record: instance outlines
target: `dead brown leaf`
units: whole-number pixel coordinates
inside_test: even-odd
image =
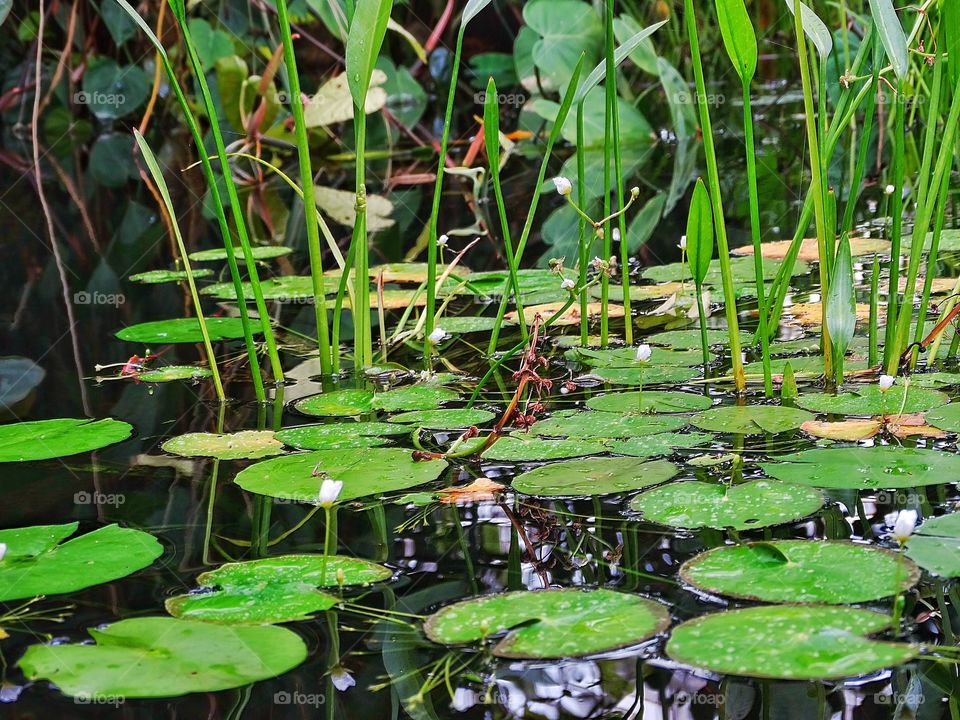
[[[447,488],[438,492],[441,502],[447,504],[454,504],[466,502],[478,502],[494,500],[498,494],[506,489],[505,485],[492,481],[487,478],[479,478],[473,482],[465,486]]]

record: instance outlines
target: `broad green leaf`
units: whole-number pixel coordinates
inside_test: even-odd
[[[6,553],[0,561],[0,602],[41,596],[66,594],[125,577],[152,564],[163,553],[163,547],[152,535],[138,530],[108,525],[63,543],[58,544],[77,530],[76,522],[57,526],[43,526],[4,530],[0,530],[0,544],[6,545]]]
[[[713,405],[713,401],[707,396],[675,391],[629,391],[604,394],[590,398],[586,404],[590,409],[621,414],[664,413],[680,413],[706,410]]]
[[[679,468],[670,462],[663,460],[648,462],[632,457],[590,458],[570,460],[542,466],[517,476],[512,483],[513,489],[523,494],[544,497],[586,497],[630,492],[666,482],[671,479],[679,472]]]
[[[283,444],[275,438],[273,431],[258,431],[250,430],[229,434],[207,433],[189,433],[171,438],[162,444],[162,449],[166,452],[186,457],[212,457],[222,460],[245,459],[256,459],[280,454],[283,450]]]
[[[590,4],[579,0],[534,0],[523,5],[523,17],[528,27],[534,30],[541,37],[533,44],[532,57],[540,72],[547,89],[557,91],[566,87],[572,78],[573,70],[584,53],[586,67],[593,67],[602,55],[603,35],[603,26],[599,16]]]
[[[756,72],[758,57],[757,41],[752,22],[743,0],[715,0],[721,34],[726,51],[735,69],[744,84],[749,84]]]
[[[828,393],[801,394],[797,399],[797,406],[818,413],[853,415],[894,415],[902,413],[919,413],[947,404],[950,399],[947,395],[936,390],[900,385],[895,385],[887,391],[882,391],[877,383],[867,385],[847,385],[848,392],[836,395]]]
[[[856,297],[852,259],[848,234],[844,232],[837,249],[827,297],[827,326],[836,357],[841,359],[855,333],[857,320],[856,307]]]
[[[668,21],[664,20],[649,26],[635,33],[614,50],[614,66],[617,67],[649,37]],[[606,79],[606,62],[602,60],[580,84],[573,102],[578,103],[584,100],[590,90]]]
[[[774,540],[767,543],[749,543],[716,548],[690,559],[681,567],[680,574],[684,581],[707,592],[747,600],[771,603],[850,604],[880,600],[913,587],[920,580],[920,570],[914,563],[889,550],[845,541],[805,540]],[[772,546],[786,557],[786,562],[770,562],[764,554],[756,552],[762,546]]]
[[[815,419],[814,415],[803,410],[787,407],[767,405],[737,406],[729,405],[713,407],[693,417],[690,422],[695,426],[708,431],[741,434],[781,433],[797,429],[805,422]]]
[[[188,21],[189,31],[195,48],[204,70],[212,70],[220,59],[234,55],[234,46],[230,34],[219,29],[212,27],[209,22],[201,18],[194,17]]]
[[[149,345],[184,343],[194,344],[204,342],[198,318],[176,318],[176,319],[147,322],[126,327],[116,333],[117,338],[128,342]],[[211,341],[239,339],[243,337],[243,327],[240,318],[228,317],[205,318],[205,322]],[[255,326],[252,331],[256,334],[260,332]]]
[[[891,64],[897,77],[901,79],[905,79],[909,71],[909,57],[906,37],[904,33],[902,25],[891,0],[869,0],[870,7],[872,16],[887,57]]]
[[[908,556],[926,570],[942,577],[960,577],[960,514],[952,513],[924,521],[908,541],[906,552]]]
[[[461,26],[465,26],[469,22],[486,7],[490,4],[491,0],[468,0],[461,17]]]
[[[120,66],[112,59],[99,57],[91,60],[82,76],[82,90],[77,99],[82,103],[87,105],[91,112],[101,120],[109,121],[123,117],[137,110],[148,99],[152,83],[146,73],[137,65]],[[132,146],[128,135],[128,145]]]
[[[644,71],[654,76],[658,75],[658,55],[651,39],[647,37],[640,42],[629,54],[631,61]],[[641,26],[631,15],[625,13],[614,19],[614,36],[622,48],[628,40],[644,30]]]
[[[551,417],[539,421],[530,427],[529,434],[540,437],[565,437],[573,439],[622,439],[675,431],[687,425],[689,418],[680,415],[626,414],[611,412],[583,411],[568,409],[554,412]]]
[[[572,348],[565,353],[565,358],[593,367],[652,369],[663,366],[692,366],[702,362],[702,353],[693,350],[685,351],[660,348],[652,348],[652,353],[649,360],[637,360],[637,347],[626,347],[614,349],[596,350],[588,348]]]
[[[347,78],[354,104],[359,107],[365,106],[373,72],[384,40],[393,5],[393,0],[359,0],[356,5],[347,37],[345,57]]]
[[[483,641],[505,634],[493,647],[492,652],[497,657],[524,659],[540,659],[584,656],[635,645],[665,630],[671,621],[665,606],[634,594],[608,590],[553,589],[533,592],[514,592],[470,599],[446,606],[429,617],[424,626],[425,634],[435,642],[447,645],[458,645]]]
[[[946,404],[927,413],[926,418],[927,423],[937,428],[953,433],[960,433],[960,402]],[[891,391],[897,387],[899,386],[894,386]],[[912,392],[916,392],[915,388]]]
[[[690,269],[694,282],[699,286],[703,284],[709,272],[714,250],[714,230],[709,195],[702,178],[698,178],[695,185],[688,216],[686,233],[687,243],[687,251],[690,262]]]
[[[134,429],[127,423],[112,419],[91,420],[84,419],[56,419],[20,422],[0,425],[0,463],[42,460],[69,456],[96,450],[127,439]]]
[[[690,264],[684,262],[683,266],[679,262],[645,268],[642,273],[643,278],[657,282],[665,282],[685,279],[689,282],[691,275],[691,269]],[[752,286],[755,282],[755,269],[753,257],[733,257],[730,263],[733,279],[736,284]],[[709,264],[709,268],[704,278],[704,284],[714,287],[718,287],[722,285],[719,260],[715,259]],[[763,280],[769,281],[774,279],[780,266],[780,262],[764,259],[762,264]],[[794,267],[793,276],[805,275],[809,273],[809,265],[802,261],[797,261]],[[690,249],[690,241],[688,236],[688,256]]]
[[[816,48],[821,62],[825,61],[832,51],[833,45],[832,34],[816,13],[805,3],[799,3],[801,12],[801,23],[805,33]],[[794,0],[785,0],[787,7],[791,14],[795,13]]]
[[[785,680],[813,680],[836,679],[866,675],[907,662],[918,656],[922,650],[920,646],[871,640],[869,636],[886,632],[892,623],[889,616],[862,609],[826,606],[778,606],[774,605],[711,613],[686,622],[673,629],[665,651],[673,660],[718,673],[739,676]]]
[[[118,621],[104,628],[88,630],[95,642],[38,644],[30,646],[18,664],[31,681],[45,680],[52,683],[62,692],[83,701],[92,698],[168,698],[194,693],[206,693],[240,687],[283,674],[301,664],[308,657],[304,641],[294,632],[278,627],[231,627],[167,617],[140,617]]]

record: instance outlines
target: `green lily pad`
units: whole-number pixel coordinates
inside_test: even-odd
[[[953,433],[960,433],[960,402],[945,405],[929,412],[926,416],[926,422],[934,427]]]
[[[227,564],[197,577],[198,591],[169,598],[165,604],[167,611],[175,617],[224,624],[275,624],[309,619],[313,614],[327,610],[341,601],[337,596],[317,591],[318,587],[338,587],[338,573],[344,586],[365,585],[389,579],[393,574],[388,568],[365,560],[350,557],[298,554],[272,557],[252,561]]]
[[[960,577],[960,514],[950,514],[930,519],[922,523],[907,544],[906,554],[919,565],[930,572],[943,577]]]
[[[372,404],[374,408],[387,412],[426,410],[433,410],[439,408],[442,403],[456,400],[460,397],[457,392],[451,389],[431,383],[407,386],[393,389],[377,394],[373,399]]]
[[[614,439],[629,438],[675,431],[687,425],[688,418],[681,416],[640,414],[642,415],[626,415],[608,412],[567,410],[556,411],[551,417],[534,424],[529,430],[529,434],[541,437],[561,437],[583,439]]]
[[[712,408],[693,417],[690,423],[701,429],[716,432],[739,434],[758,434],[767,433],[774,434],[798,429],[805,422],[816,419],[814,415],[803,410],[782,406],[762,405],[740,406],[726,405]]]
[[[682,383],[699,378],[703,375],[698,367],[674,366],[664,365],[641,368],[614,368],[608,367],[592,368],[590,374],[608,383],[619,385],[640,385],[645,386],[653,384]]]
[[[308,503],[315,502],[323,479],[330,478],[344,483],[339,499],[342,502],[411,488],[437,479],[447,467],[446,461],[433,459],[421,461],[414,460],[410,450],[398,448],[371,448],[362,452],[351,450],[322,450],[278,457],[259,462],[244,469],[235,478],[236,484],[249,492]]]
[[[465,334],[479,332],[489,332],[493,330],[496,325],[496,317],[472,316],[446,316],[441,320],[440,324],[444,331],[451,334]]]
[[[747,530],[794,522],[817,512],[824,504],[822,493],[808,487],[760,479],[732,486],[695,481],[686,481],[648,491],[634,498],[630,505],[631,509],[643,513],[645,519],[666,526],[692,530],[704,528]]]
[[[684,276],[692,285],[690,263],[673,263],[645,268],[642,273],[643,278],[657,282],[679,281]],[[753,257],[738,257],[731,258],[730,265],[735,285],[747,285],[751,287],[755,284],[755,266]],[[705,277],[704,284],[709,286],[720,287],[722,283],[720,261],[716,259],[711,262],[710,267]],[[768,282],[776,277],[781,262],[764,258],[762,262],[763,279]],[[804,261],[799,260],[794,264],[793,277],[809,274],[809,265]]]
[[[321,417],[349,417],[373,412],[372,406],[374,395],[371,391],[356,389],[342,389],[303,398],[295,403],[294,408],[305,415]]]
[[[524,659],[541,659],[585,656],[635,645],[665,630],[670,624],[668,610],[661,604],[637,595],[602,589],[591,590],[564,589],[514,592],[465,600],[442,608],[427,619],[424,628],[429,639],[441,644],[456,645],[476,642],[506,633],[494,646],[492,652],[497,657]]]
[[[251,248],[251,252],[254,259],[261,260],[271,259],[286,255],[292,252],[291,248],[283,246],[255,246]],[[206,262],[227,261],[227,256],[226,251],[222,248],[211,249],[194,252],[189,255],[190,260],[196,262]],[[234,249],[238,259],[242,257],[242,249],[238,247]]]
[[[307,450],[329,450],[354,447],[377,447],[389,441],[384,437],[408,433],[408,429],[381,422],[338,422],[326,424],[301,426],[283,429],[275,433],[276,438],[289,446]]]
[[[0,425],[0,462],[34,461],[69,456],[96,450],[129,438],[133,429],[128,423],[111,419],[94,420],[65,418],[22,422]]]
[[[511,462],[533,462],[581,457],[606,453],[607,449],[601,442],[594,440],[575,439],[563,440],[541,438],[524,433],[502,437],[482,454],[484,460]]]
[[[684,581],[707,592],[741,599],[772,603],[844,604],[862,603],[892,596],[897,588],[901,591],[909,589],[920,580],[920,570],[914,563],[889,550],[850,542],[818,540],[777,540],[768,542],[750,543],[715,548],[690,559],[681,567],[680,574]]]
[[[272,431],[254,431],[250,430],[228,434],[206,433],[189,433],[172,438],[162,443],[162,449],[166,452],[186,457],[211,457],[223,460],[246,459],[255,459],[277,455],[283,451],[283,443],[276,439]]]
[[[0,601],[4,602],[43,595],[65,594],[125,577],[152,564],[162,553],[162,546],[152,535],[138,530],[108,525],[60,544],[78,529],[77,522],[61,525],[41,526],[4,530],[0,530],[0,543],[7,545],[6,553],[0,561]]]
[[[662,284],[631,285],[629,293],[632,301],[639,302],[665,299],[677,293],[681,287],[675,281]],[[624,296],[623,287],[619,284],[609,284],[608,289],[608,301],[622,303]],[[592,298],[602,299],[602,289],[598,284],[589,288],[588,293]],[[687,289],[693,288],[688,278]]]
[[[960,373],[952,372],[937,371],[926,373],[916,373],[911,376],[911,384],[915,387],[930,387],[934,388],[946,386],[960,385]]]
[[[239,687],[283,674],[301,664],[307,657],[306,645],[296,633],[280,627],[230,627],[167,617],[141,617],[118,621],[105,628],[88,630],[97,644],[82,643],[34,645],[28,648],[18,665],[30,681],[48,680],[64,693],[78,698],[129,698],[174,697],[191,693],[212,692]]]
[[[636,359],[637,348],[631,347],[603,350],[577,347],[567,350],[564,354],[566,359],[596,368],[615,368],[651,370],[662,366],[689,367],[701,364],[703,359],[702,352],[698,350],[671,350],[663,348],[651,348],[651,358],[645,362]]]
[[[196,318],[191,317],[141,323],[126,327],[116,333],[118,339],[129,342],[148,345],[188,343],[202,343],[203,339],[199,322]],[[222,318],[205,318],[206,325],[211,341],[232,340],[244,337],[242,322],[240,318],[224,317]],[[253,331],[257,335],[260,331],[254,322]]]
[[[164,283],[184,281],[188,279],[189,275],[186,270],[154,270],[130,275],[129,281],[145,284],[160,284]],[[191,275],[195,278],[201,278],[213,275],[213,271],[209,269],[193,269]]]
[[[513,488],[522,494],[544,497],[579,497],[631,492],[668,481],[680,471],[676,465],[664,460],[646,462],[638,458],[624,457],[588,458],[565,461],[542,466],[517,476],[512,483]]]
[[[300,301],[314,298],[313,281],[311,276],[279,276],[261,280],[260,285],[264,300],[284,302]],[[201,290],[201,294],[210,296],[223,300],[237,300],[236,288],[232,282],[223,282],[210,285]],[[252,286],[249,282],[244,282],[242,286],[243,293],[248,302],[252,302],[255,297]]]
[[[607,445],[611,453],[640,458],[646,458],[672,454],[676,450],[696,447],[712,440],[714,436],[702,433],[678,433],[668,432],[658,434],[608,442]]]
[[[877,415],[924,412],[947,403],[949,399],[945,394],[935,390],[916,387],[907,387],[901,384],[895,385],[886,392],[882,391],[878,384],[849,386],[849,391],[837,395],[826,393],[802,394],[796,400],[797,405],[812,412],[848,415]],[[903,402],[906,391],[906,403]]]
[[[677,350],[701,350],[701,335],[699,329],[679,329],[660,332],[645,338],[646,342],[657,345],[662,345]],[[729,333],[725,330],[707,329],[707,341],[709,346],[729,344]],[[740,336],[741,343],[748,345],[752,343],[752,333],[741,331]]]
[[[212,373],[208,368],[193,366],[171,365],[149,370],[138,373],[137,379],[143,382],[155,383],[188,380],[197,380],[212,377]]]
[[[532,295],[558,292],[561,279],[550,269],[522,269],[517,272],[518,284],[521,296],[525,299]],[[509,275],[508,271],[496,270],[474,273],[469,275],[464,279],[469,282],[472,290],[479,295],[492,298],[499,298],[502,294]],[[510,290],[512,298],[512,288]]]
[[[611,393],[590,398],[586,404],[588,408],[599,411],[618,413],[680,413],[704,410],[712,406],[713,402],[709,397],[684,392],[664,391],[632,391]]]
[[[867,675],[879,670],[900,665],[917,657],[921,650],[920,646],[871,640],[869,636],[884,632],[892,624],[889,616],[861,609],[829,606],[778,606],[774,605],[714,613],[690,620],[673,629],[666,647],[667,654],[674,660],[721,674],[783,680],[815,680],[838,679]]]
[[[466,408],[462,409],[443,409],[406,412],[388,417],[388,423],[399,423],[434,429],[456,429],[487,424],[496,417],[495,413],[482,409]]]
[[[781,480],[820,488],[843,489],[903,489],[951,482],[960,475],[960,456],[933,450],[887,446],[878,446],[869,448],[857,447],[817,448],[779,457],[780,462],[761,463],[761,467],[767,475]]]

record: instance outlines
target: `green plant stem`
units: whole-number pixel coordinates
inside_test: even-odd
[[[276,0],[277,15],[284,51],[284,60],[287,70],[287,79],[297,144],[298,161],[300,170],[300,181],[302,188],[307,241],[314,297],[315,317],[319,349],[321,373],[328,376],[332,371],[331,352],[325,295],[324,280],[317,208],[313,186],[313,176],[307,127],[305,121],[301,91],[286,0]],[[337,347],[334,352],[340,353]]]
[[[593,234],[588,241],[587,220],[581,213],[578,219],[578,228],[579,232],[578,241],[578,264],[579,284],[581,346],[586,347],[589,339],[588,314],[587,271],[589,260],[589,250],[592,243]],[[580,209],[584,208],[586,202],[585,175],[585,154],[581,149],[585,143],[584,132],[584,103],[582,99],[577,105],[576,119],[577,131],[577,204]]]
[[[364,107],[355,105],[355,144],[358,157],[355,164],[356,216],[351,245],[355,248],[354,255],[355,270],[354,275],[354,296],[351,309],[354,325],[354,367],[358,369],[368,367],[373,364],[372,340],[369,291],[369,262],[368,258],[367,209],[365,171],[366,116]]]
[[[938,196],[934,228],[926,266],[923,291],[919,308],[914,338],[914,342],[918,343],[924,338],[924,328],[928,311],[933,281],[936,275],[937,260],[941,238],[946,218],[946,204],[950,181],[950,172],[944,174]],[[918,348],[915,348],[911,359],[911,367],[915,367],[918,356]],[[936,360],[934,355],[929,362]]]
[[[879,282],[880,268],[879,257],[875,255],[873,260],[871,276],[870,297],[870,313],[868,334],[869,338],[868,363],[871,368],[878,363],[879,357],[878,341],[879,329]]]
[[[889,280],[887,294],[887,318],[884,351],[884,366],[888,373],[895,376],[899,357],[897,350],[899,291],[900,269],[899,265],[903,220],[903,191],[905,171],[904,160],[904,149],[906,140],[905,125],[905,109],[903,99],[906,87],[905,81],[901,79],[897,85],[897,98],[894,106],[893,163],[892,167],[894,191],[891,204],[892,224],[890,234],[891,247],[890,252],[891,261],[888,268]],[[912,314],[912,301],[906,304]],[[912,296],[905,294],[905,298]]]
[[[853,228],[854,214],[862,189],[861,185],[864,176],[876,111],[876,92],[867,94],[863,125],[861,129],[855,167],[850,179],[849,190],[839,232],[851,232]],[[876,87],[876,83],[879,76],[879,67],[877,67],[872,86]]]
[[[701,338],[701,345],[703,357],[704,369],[705,373],[710,360],[710,355],[707,328],[707,320],[703,300],[703,295],[702,284],[695,284],[695,292],[698,311],[699,327]]]
[[[725,311],[728,328],[733,377],[738,392],[743,392],[746,387],[742,358],[735,292],[732,275],[717,163],[708,104],[694,10],[692,0],[684,0],[684,12],[693,65],[709,186],[724,295]]]

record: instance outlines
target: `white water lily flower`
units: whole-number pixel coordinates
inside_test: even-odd
[[[319,492],[318,503],[322,508],[331,508],[336,502],[341,493],[343,486],[343,482],[325,478],[321,484]]]
[[[645,362],[649,361],[652,355],[652,350],[649,344],[642,344],[637,348],[636,355],[636,360],[641,362]]]
[[[906,543],[912,535],[917,524],[918,518],[918,514],[916,510],[903,510],[898,513],[895,520],[893,531],[890,535],[902,545]]]
[[[685,250],[687,247],[687,237],[686,235],[682,235],[680,239],[678,247],[682,250]]]
[[[571,290],[575,288],[576,284],[574,280],[568,278],[561,281],[561,290]]]
[[[572,182],[567,178],[562,176],[558,176],[553,178],[556,189],[559,194],[563,196],[569,196],[572,192]]]
[[[331,670],[330,677],[335,688],[339,691],[343,692],[356,685],[356,681],[348,670],[339,664]]]
[[[884,374],[879,377],[879,388],[881,392],[886,392],[892,388],[894,384],[896,379],[894,376]]]
[[[2,561],[7,551],[7,545],[4,543],[0,543],[0,561]]]
[[[448,243],[449,239],[448,235],[444,234],[437,237],[437,245],[441,247],[446,247]]]
[[[438,326],[432,331],[428,337],[429,342],[435,344],[439,343],[446,337],[447,333],[442,328]]]

